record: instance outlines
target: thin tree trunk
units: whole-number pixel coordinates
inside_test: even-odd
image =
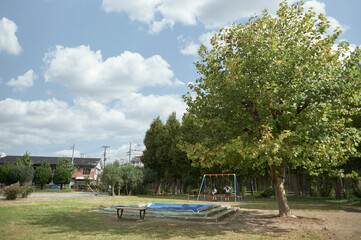
[[[253,181],[252,179],[250,182],[251,191],[252,197],[254,194]]]
[[[193,185],[191,184],[190,183],[189,188],[188,194],[191,195],[192,195],[192,193]]]
[[[121,186],[122,185],[118,184],[118,196],[120,196],[120,192]]]
[[[175,180],[174,179],[173,186],[172,194],[177,194],[177,181]]]
[[[157,181],[157,183],[155,191],[156,194],[159,195],[161,194],[161,183],[159,178]]]
[[[291,211],[288,204],[287,198],[284,187],[285,177],[285,169],[286,165],[284,161],[280,165],[279,169],[279,173],[277,172],[276,167],[275,165],[270,166],[270,169],[272,180],[274,187],[277,201],[279,209],[279,216],[284,217],[295,217],[291,212]]]
[[[115,196],[115,190],[114,192],[115,184],[114,182],[112,185],[112,196]]]
[[[340,183],[338,179],[339,178],[334,178],[334,183],[335,195],[336,199],[342,199],[341,188]]]
[[[300,190],[299,177],[299,173],[297,169],[292,175],[293,176],[294,184],[294,193],[295,197],[300,197]]]

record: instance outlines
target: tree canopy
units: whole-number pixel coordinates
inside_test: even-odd
[[[54,172],[53,180],[54,184],[59,184],[62,190],[64,184],[69,184],[71,181],[72,177],[72,173],[74,169],[74,165],[72,164],[70,159],[65,157],[63,157],[59,159],[59,163],[56,168]]]
[[[276,16],[271,16],[265,9],[261,17],[253,17],[245,24],[236,24],[222,29],[211,39],[212,49],[207,49],[202,45],[199,51],[201,60],[195,64],[201,76],[194,84],[189,84],[191,91],[183,97],[187,104],[189,114],[197,123],[204,138],[196,143],[185,143],[184,148],[189,158],[200,163],[204,167],[211,167],[215,165],[232,165],[237,168],[258,169],[267,167],[270,171],[281,216],[292,216],[283,187],[286,166],[293,168],[301,166],[317,174],[347,161],[349,155],[356,152],[355,146],[360,140],[356,129],[347,125],[350,120],[346,116],[358,111],[361,85],[360,76],[360,48],[352,49],[347,42],[336,44],[336,40],[342,32],[338,29],[330,33],[326,31],[330,24],[322,14],[317,15],[311,10],[305,12],[300,2],[293,5],[282,2]]]
[[[34,180],[35,184],[37,184],[41,186],[41,189],[43,189],[43,186],[50,183],[52,179],[52,175],[50,165],[46,160],[38,167],[37,166],[34,176]]]

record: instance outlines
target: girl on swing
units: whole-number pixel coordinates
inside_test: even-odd
[[[216,186],[214,186],[211,191],[212,195],[212,199],[213,201],[217,201],[217,191]]]
[[[227,185],[228,186],[224,187],[224,189],[226,192],[226,194],[225,201],[229,201],[230,194],[231,188]]]

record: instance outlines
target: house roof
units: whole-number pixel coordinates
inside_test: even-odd
[[[94,167],[102,160],[99,158],[74,158],[74,165],[77,166],[85,166]],[[34,163],[34,165],[40,165],[45,159],[49,164],[53,165],[57,165],[59,162],[60,157],[56,157],[38,156],[30,156],[30,158]],[[4,157],[0,158],[0,164],[9,163],[14,164],[18,161],[16,160],[22,157],[22,156],[9,155]]]

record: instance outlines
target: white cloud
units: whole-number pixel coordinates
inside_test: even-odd
[[[161,56],[157,55],[152,56],[146,59],[139,54],[126,51],[120,55],[103,60],[100,51],[93,52],[88,46],[81,46],[73,48],[66,48],[58,45],[55,50],[51,51],[45,56],[44,60],[47,66],[44,76],[46,82],[56,82],[62,84],[70,92],[75,96],[80,96],[97,99],[117,99],[128,93],[137,91],[145,87],[154,86],[174,86],[179,84],[179,80],[175,79],[174,74],[169,65]]]
[[[189,43],[183,48],[182,48],[180,52],[184,55],[192,55],[196,56],[198,52],[200,46],[201,45],[193,42],[191,42]]]
[[[178,41],[185,43],[187,44],[182,48],[180,52],[184,55],[191,55],[196,56],[198,55],[198,51],[200,47],[201,43],[202,44],[208,49],[211,49],[212,47],[210,42],[211,38],[217,33],[214,31],[210,31],[212,32],[207,32],[200,35],[198,39],[198,43],[196,43],[192,41],[187,41],[182,35],[178,37]]]
[[[272,12],[276,11],[281,0],[272,1],[266,0],[257,0],[253,1],[245,0],[196,0],[185,0],[181,1],[177,0],[155,0],[151,1],[147,0],[134,0],[130,1],[112,0],[103,0],[102,8],[107,12],[123,12],[127,14],[130,19],[149,24],[150,32],[159,32],[167,26],[171,27],[176,23],[180,23],[186,25],[195,25],[199,23],[203,24],[206,28],[218,28],[231,23],[241,18],[247,18],[256,13],[260,14],[265,7]]]
[[[155,12],[156,10],[156,6],[162,1],[160,0],[134,0],[130,1],[114,0],[103,0],[102,4],[102,8],[107,12],[117,12],[119,13],[124,12],[128,14],[130,19],[148,23],[154,19]]]
[[[347,31],[347,30],[349,27],[345,25],[341,25],[338,20],[330,16],[327,16],[326,11],[326,4],[322,2],[320,2],[316,0],[313,0],[305,2],[304,7],[306,9],[313,8],[313,10],[317,15],[322,14],[325,16],[330,23],[330,26],[328,30],[327,29],[327,34],[332,34],[334,30],[338,27],[344,32]]]
[[[25,90],[25,89],[33,86],[33,82],[37,77],[37,76],[32,69],[28,71],[24,74],[25,75],[20,76],[16,79],[13,78],[5,84],[13,88],[14,91],[21,91]]]
[[[0,20],[0,52],[4,51],[10,54],[16,55],[20,54],[21,50],[21,47],[15,34],[17,30],[17,25],[12,21],[4,17]]]
[[[69,150],[64,149],[66,150],[62,150],[55,152],[56,155],[62,157],[67,157],[71,158],[73,155],[73,150],[69,149]],[[74,150],[74,157],[81,157],[81,153],[77,150]]]
[[[150,95],[149,97],[134,93],[114,103],[107,104],[92,100],[81,98],[75,99],[73,105],[68,105],[66,102],[53,99],[33,101],[23,101],[9,98],[0,101],[0,110],[1,114],[0,123],[0,144],[2,151],[18,145],[35,144],[43,144],[62,143],[70,139],[78,141],[86,141],[112,139],[122,142],[132,139],[143,139],[145,131],[147,130],[153,118],[159,115],[165,120],[172,111],[176,111],[180,119],[185,109],[185,105],[180,96],[167,95],[161,96]]]

